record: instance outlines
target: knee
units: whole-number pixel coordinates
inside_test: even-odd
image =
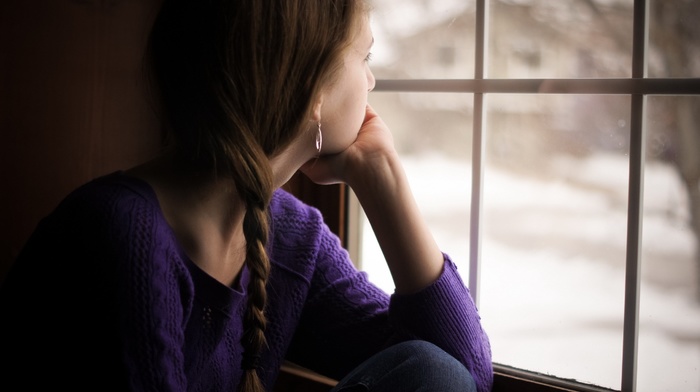
[[[412,374],[418,375],[420,380],[419,384],[432,386],[427,390],[452,391],[476,391],[475,383],[468,369],[460,362],[452,356],[434,344],[425,341],[417,340],[400,343],[394,348],[404,356],[404,364]]]
[[[369,359],[359,366],[339,382],[333,391],[360,391],[383,392],[395,391],[426,392],[434,391],[445,392],[476,392],[474,381],[469,371],[456,359],[435,345],[424,341],[414,340],[397,344],[388,348]]]

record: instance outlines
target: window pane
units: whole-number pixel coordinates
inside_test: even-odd
[[[620,388],[622,344],[628,174],[629,98],[624,96],[489,95],[487,105],[487,159],[484,177],[484,235],[482,244],[481,309],[483,321],[491,338],[495,362],[523,369],[612,388]]]
[[[631,77],[632,30],[632,10],[633,0],[601,1],[559,0],[555,1],[541,0],[489,0],[489,18],[488,77],[495,78],[586,78]]]
[[[698,21],[700,17],[700,1],[676,0],[650,0],[649,39],[650,43],[648,72],[650,77],[700,77],[700,25]]]
[[[372,25],[375,42],[372,67],[376,77],[382,79],[427,78],[447,79],[454,78],[472,78],[474,74],[474,1],[454,0],[403,0],[399,3],[395,0],[373,0]]]
[[[472,94],[389,93],[375,92],[370,95],[370,103],[391,129],[397,149],[402,158],[411,186],[422,212],[429,224],[438,243],[457,263],[464,280],[468,281],[468,251],[471,172],[472,106],[473,98]],[[370,279],[390,294],[394,292],[394,285],[376,240],[367,221],[363,218],[363,235],[359,265],[368,273]]]
[[[700,97],[648,97],[647,158],[645,173],[642,273],[640,300],[639,354],[638,363],[638,392],[671,391],[700,391],[700,255],[698,248],[700,236],[700,128]]]

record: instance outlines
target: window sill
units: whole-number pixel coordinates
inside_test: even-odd
[[[581,383],[573,380],[569,380],[518,369],[503,365],[498,364],[494,364],[494,383],[493,392],[507,392],[511,391],[526,392],[559,392],[563,391],[572,392],[612,392],[616,390]]]
[[[509,392],[513,391],[522,392],[612,392],[613,390],[554,377],[517,369],[502,365],[494,364],[494,383],[493,392]],[[280,375],[273,392],[327,392],[336,385],[337,381],[314,372],[290,362],[285,362],[281,368]]]

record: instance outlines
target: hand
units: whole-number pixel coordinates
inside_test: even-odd
[[[358,183],[357,179],[370,175],[375,171],[379,170],[391,161],[398,158],[394,146],[393,136],[387,126],[370,105],[367,105],[365,117],[356,139],[350,146],[340,153],[329,155],[325,155],[309,161],[299,169],[314,182],[320,184],[348,183],[352,188]]]

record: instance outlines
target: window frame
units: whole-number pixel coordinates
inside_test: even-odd
[[[700,95],[700,78],[647,78],[647,70],[649,0],[634,0],[633,13],[632,77],[628,78],[594,79],[490,79],[486,77],[486,50],[488,39],[488,0],[476,0],[475,69],[474,79],[378,79],[373,93],[392,92],[473,93],[474,109],[473,123],[469,269],[469,288],[475,302],[479,304],[481,251],[485,143],[484,142],[485,96],[491,94],[568,94],[625,95],[631,97],[631,108],[628,199],[625,271],[623,349],[620,392],[634,392],[637,386],[637,370],[640,284],[640,261],[646,128],[645,123],[647,97],[651,95]],[[326,218],[330,218],[329,226],[341,239],[352,255],[356,256],[359,214],[356,200],[347,186],[339,185],[330,189],[312,184],[307,179],[297,178],[292,181],[299,189],[303,189],[302,200],[319,207]],[[518,369],[496,362],[494,391],[563,391],[598,392],[615,390]]]

